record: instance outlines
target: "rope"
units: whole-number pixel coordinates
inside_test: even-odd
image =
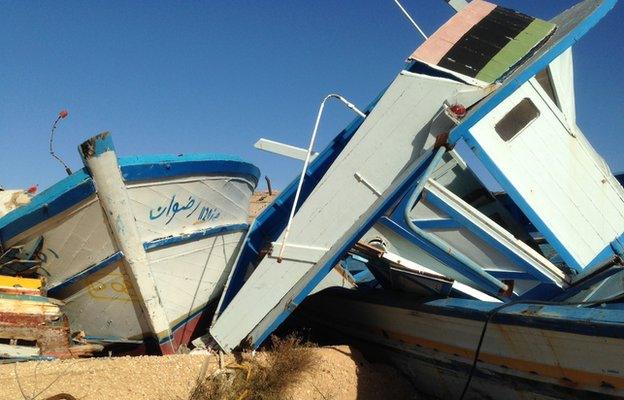
[[[216,237],[208,255],[201,274],[199,278],[198,283],[193,296],[192,301],[189,307],[186,318],[187,322],[184,326],[181,336],[181,343],[177,350],[183,345],[185,336],[188,326],[190,323],[190,317],[192,313],[193,307],[203,280],[203,278],[207,269],[208,264],[210,260],[215,247],[217,243],[217,237]],[[173,346],[173,337],[172,339],[172,348]]]
[[[589,306],[601,304],[619,300],[624,296],[621,294],[606,299],[584,302],[562,302],[536,301],[529,300],[525,301],[521,300],[509,302],[493,309],[488,313],[483,327],[475,353],[469,375],[459,400],[464,400],[465,397],[468,391],[477,366],[478,360],[484,340],[488,325],[494,316],[502,310],[511,306],[520,304],[527,305],[562,306]]]

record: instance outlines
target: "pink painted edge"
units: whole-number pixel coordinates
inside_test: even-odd
[[[497,6],[494,4],[481,0],[474,0],[466,7],[451,18],[444,24],[420,46],[413,52],[409,59],[423,61],[432,64],[438,64],[443,57],[456,43],[462,37],[474,26],[494,10]]]

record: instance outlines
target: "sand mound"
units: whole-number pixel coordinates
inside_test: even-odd
[[[208,376],[219,367],[216,355],[187,355],[98,358],[0,365],[0,400],[31,399],[44,400],[61,393],[66,393],[78,399],[96,400],[101,399],[140,399],[187,400],[194,386],[203,362],[209,358]],[[396,371],[386,366],[367,363],[358,352],[346,346],[311,348],[316,362],[288,390],[286,399],[382,400],[387,399],[395,400],[415,398],[411,387]]]

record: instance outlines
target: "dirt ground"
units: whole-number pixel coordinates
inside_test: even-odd
[[[270,194],[266,191],[260,191],[253,193],[253,194],[250,200],[250,205],[248,223],[250,223],[278,196],[279,192],[274,191]]]
[[[78,399],[100,400],[108,399],[149,400],[158,399],[187,400],[205,359],[209,359],[208,375],[219,367],[216,355],[189,354],[185,355],[99,358],[0,365],[0,400],[11,399],[45,400],[61,393],[67,393]],[[368,363],[357,351],[345,346],[311,348],[316,363],[289,389],[286,399],[343,400],[385,400],[416,399],[413,388],[392,368],[382,365]],[[54,400],[60,400],[64,397],[55,397]]]

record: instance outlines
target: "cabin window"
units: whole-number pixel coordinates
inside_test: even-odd
[[[525,98],[511,110],[495,125],[495,129],[498,134],[504,141],[508,141],[512,139],[540,115],[539,110],[529,98]]]

